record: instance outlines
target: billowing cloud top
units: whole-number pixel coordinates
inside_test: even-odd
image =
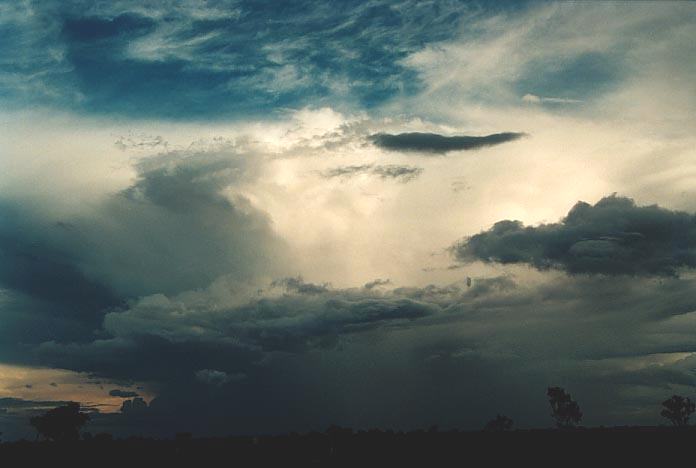
[[[675,276],[680,268],[696,268],[696,216],[655,206],[638,206],[629,198],[610,196],[602,199],[594,205],[578,202],[559,223],[545,224],[538,226],[525,226],[519,221],[506,220],[498,222],[489,230],[475,235],[452,247],[456,256],[461,261],[475,260],[504,263],[525,263],[540,269],[557,268],[572,273]]]

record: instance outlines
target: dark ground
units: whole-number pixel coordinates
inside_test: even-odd
[[[618,466],[645,465],[662,466],[693,458],[696,445],[696,428],[675,429],[664,427],[633,427],[629,428],[511,431],[507,432],[421,432],[399,433],[380,431],[353,432],[346,430],[298,435],[199,439],[180,436],[177,440],[132,439],[116,440],[97,440],[61,443],[20,441],[0,444],[0,466],[99,466],[116,464],[120,466],[194,466],[348,466],[355,467],[368,465],[395,466],[406,464],[460,466],[593,466]]]

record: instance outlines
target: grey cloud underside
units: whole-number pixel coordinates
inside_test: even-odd
[[[685,212],[673,211],[655,206],[637,206],[631,199],[615,196],[602,199],[594,205],[579,201],[560,222],[535,226],[525,226],[519,221],[506,220],[498,222],[490,229],[470,237],[453,246],[452,251],[459,261],[479,261],[509,264],[527,264],[539,269],[560,269],[572,274],[592,274],[654,276],[676,276],[680,269],[696,267],[696,216]]]
[[[551,382],[572,386],[591,421],[606,423],[607,410],[618,411],[624,421],[655,421],[655,415],[633,411],[643,400],[624,395],[625,386],[639,386],[657,402],[664,393],[696,385],[692,358],[635,365],[635,361],[671,353],[696,352],[695,328],[696,288],[693,280],[616,277],[611,283],[596,277],[560,278],[539,287],[524,287],[507,276],[442,287],[397,288],[382,292],[367,288],[340,289],[294,281],[306,285],[271,297],[261,297],[235,307],[214,308],[214,298],[151,296],[135,303],[128,310],[107,314],[104,326],[105,338],[89,344],[46,343],[34,351],[41,361],[55,366],[158,382],[161,390],[152,408],[153,419],[175,417],[183,429],[208,431],[215,427],[232,432],[272,427],[282,431],[318,428],[330,423],[400,427],[438,422],[460,427],[479,427],[492,412],[505,410],[524,424],[547,424],[543,387]],[[482,406],[452,413],[453,405],[461,409],[468,397],[482,402]],[[402,411],[406,402],[415,399],[423,403],[423,410]],[[521,404],[506,405],[504,396],[513,387]],[[284,389],[281,401],[268,389]],[[281,408],[298,408],[290,416]],[[229,413],[237,416],[230,426]],[[348,397],[350,405],[341,404]]]
[[[473,150],[505,143],[513,141],[523,137],[524,133],[505,132],[483,136],[445,136],[441,134],[412,132],[408,133],[393,134],[381,133],[372,135],[368,138],[378,147],[391,151],[443,154],[452,151],[460,151]]]
[[[340,336],[384,326],[404,325],[411,321],[431,315],[437,310],[437,305],[419,301],[403,296],[368,294],[360,290],[333,290],[324,285],[302,284],[289,286],[291,293],[275,298],[263,298],[232,309],[212,310],[205,308],[190,309],[186,304],[161,296],[146,298],[127,311],[110,313],[105,317],[104,328],[113,336],[129,339],[153,336],[168,340],[188,342],[194,339],[245,347],[251,350],[299,352],[315,346],[332,345]]]
[[[376,176],[382,179],[393,179],[402,182],[410,182],[419,176],[424,171],[420,167],[396,165],[382,165],[366,164],[362,165],[341,166],[322,172],[322,176],[326,178],[348,178],[357,176],[363,174],[367,174]]]

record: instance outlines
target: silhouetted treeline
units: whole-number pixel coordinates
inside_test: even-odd
[[[110,434],[82,432],[82,440],[78,439],[79,430],[89,419],[77,403],[70,403],[33,418],[31,422],[43,439],[32,442],[24,441],[0,444],[0,461],[17,460],[28,466],[73,458],[122,464],[153,462],[160,466],[196,466],[202,462],[226,460],[230,465],[249,466],[327,465],[332,466],[360,466],[377,463],[386,465],[419,463],[429,467],[434,463],[456,461],[464,465],[469,462],[486,465],[532,463],[540,465],[616,463],[626,466],[632,463],[654,463],[661,466],[687,454],[686,450],[696,439],[696,427],[687,426],[696,405],[690,399],[676,395],[662,402],[662,414],[673,426],[594,428],[590,429],[579,426],[583,415],[579,404],[561,387],[548,387],[547,394],[555,429],[513,430],[514,420],[500,413],[485,425],[482,431],[440,431],[436,425],[426,431],[398,432],[383,430],[356,431],[333,425],[324,432],[270,436],[215,438],[196,438],[190,433],[177,433],[173,440],[138,438],[115,440]]]

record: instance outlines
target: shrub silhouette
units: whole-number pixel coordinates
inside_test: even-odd
[[[574,428],[581,420],[583,415],[579,406],[563,388],[559,387],[548,387],[547,394],[551,408],[551,415],[554,419],[558,428]]]
[[[488,422],[484,428],[485,431],[490,431],[495,432],[506,431],[511,430],[514,424],[512,419],[504,415],[498,414],[495,419]]]
[[[89,420],[89,416],[85,413],[80,412],[80,407],[79,403],[69,401],[66,405],[49,410],[45,414],[31,418],[30,423],[37,431],[37,437],[40,435],[49,440],[58,441],[78,441],[80,436],[79,429]]]
[[[696,405],[688,398],[674,394],[672,397],[662,402],[663,409],[660,414],[671,422],[674,426],[681,427],[688,425],[688,421],[691,414],[695,411]]]

